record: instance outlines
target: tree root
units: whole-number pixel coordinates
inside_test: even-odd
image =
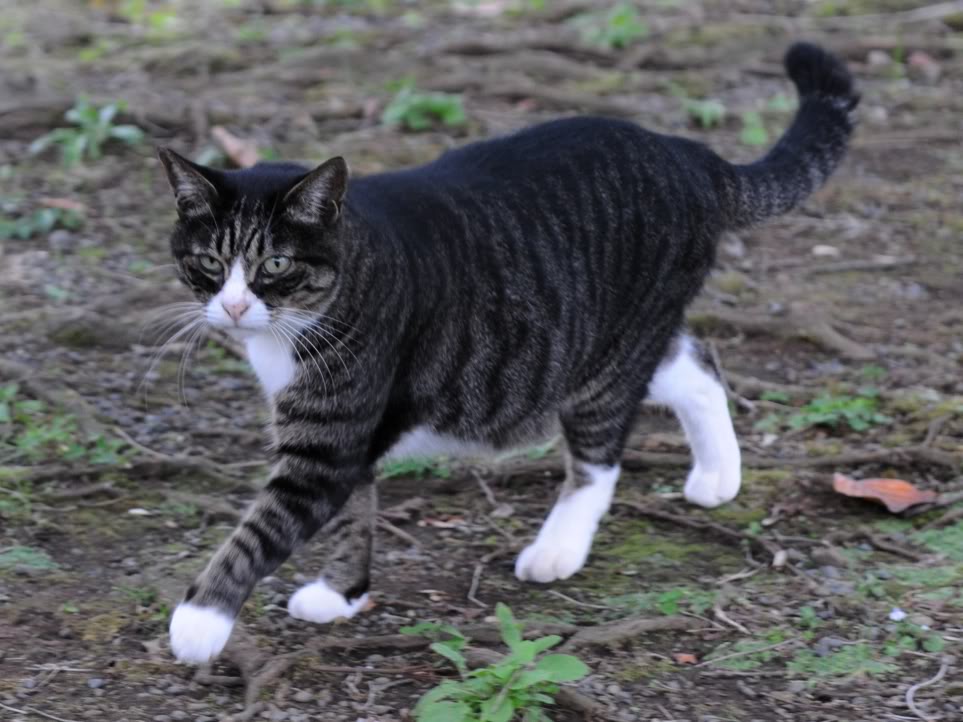
[[[731,327],[751,335],[770,335],[783,338],[799,338],[804,339],[828,351],[834,352],[849,360],[867,361],[875,359],[877,355],[875,351],[844,336],[834,329],[829,322],[803,307],[796,307],[791,310],[788,318],[747,314],[721,309],[714,309],[693,313],[688,316],[688,321],[691,326],[704,329],[719,325]]]

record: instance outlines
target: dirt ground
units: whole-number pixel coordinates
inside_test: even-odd
[[[0,718],[15,720],[405,720],[418,697],[453,672],[417,638],[397,636],[400,626],[435,619],[467,629],[476,646],[499,650],[490,615],[501,600],[533,628],[559,632],[593,672],[560,698],[551,718],[703,722],[963,720],[963,475],[963,9],[960,4],[821,0],[643,1],[635,14],[607,2],[332,0],[3,2],[0,22]],[[803,37],[824,43],[847,57],[862,89],[861,121],[851,153],[829,185],[791,215],[722,241],[717,271],[691,313],[693,327],[717,350],[730,385],[744,459],[744,491],[735,502],[710,513],[687,505],[679,494],[689,454],[674,419],[646,411],[628,450],[618,497],[583,573],[548,587],[520,584],[511,573],[514,556],[537,529],[563,471],[554,447],[479,465],[440,459],[386,467],[372,608],[352,621],[323,627],[296,622],[285,614],[286,597],[317,566],[307,549],[257,588],[225,657],[201,673],[173,662],[165,635],[170,610],[264,478],[262,395],[237,350],[224,338],[170,342],[157,308],[189,297],[175,282],[165,242],[174,206],[152,147],[163,143],[204,162],[231,165],[214,139],[218,125],[257,148],[260,157],[316,161],[342,153],[358,175],[424,162],[451,146],[581,110],[631,118],[651,128],[700,139],[734,161],[756,158],[791,118],[793,95],[779,62],[789,42]],[[31,156],[29,143],[59,126],[80,95],[99,105],[126,100],[114,122],[139,126],[143,142],[105,144],[103,157],[67,169],[54,148]],[[436,121],[420,133],[381,120],[405,78],[420,92],[447,92],[463,102],[466,123]],[[832,491],[835,471],[856,479],[896,477],[939,495],[902,513]]]

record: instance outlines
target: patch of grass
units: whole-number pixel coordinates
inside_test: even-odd
[[[71,168],[85,160],[96,161],[102,157],[104,145],[111,141],[118,141],[130,145],[140,144],[144,138],[144,131],[133,125],[115,125],[113,121],[117,114],[126,108],[126,103],[119,101],[97,107],[82,97],[64,116],[72,127],[59,128],[36,139],[29,147],[31,154],[38,154],[51,147],[59,147],[64,167]]]
[[[510,653],[491,665],[470,670],[462,651],[469,640],[451,625],[424,624],[403,628],[401,632],[421,635],[430,634],[438,639],[430,648],[453,664],[458,672],[460,679],[444,681],[421,698],[414,709],[415,719],[420,722],[504,722],[521,717],[527,722],[551,722],[543,708],[554,703],[559,683],[575,681],[589,674],[589,668],[575,656],[563,654],[544,654],[562,641],[561,637],[552,635],[533,640],[523,640],[522,625],[517,622],[506,605],[500,603],[495,607],[502,638]]]
[[[0,570],[9,569],[20,567],[39,570],[51,570],[59,568],[58,564],[52,560],[46,552],[42,550],[23,546],[12,546],[0,552]]]
[[[810,684],[815,684],[817,678],[825,679],[830,678],[846,679],[857,675],[879,675],[895,670],[896,666],[889,662],[879,660],[872,646],[862,642],[844,646],[836,651],[824,656],[819,656],[810,650],[800,650],[788,664],[787,668],[790,673],[808,678]]]
[[[954,561],[963,561],[963,520],[955,524],[939,529],[930,529],[913,533],[910,537],[915,541],[942,555]]]
[[[213,341],[209,341],[205,346],[199,356],[199,360],[215,373],[229,375],[248,374],[253,372],[249,363],[232,355],[221,345]]]
[[[379,479],[387,479],[397,477],[412,477],[418,479],[432,477],[446,479],[450,477],[451,471],[444,459],[425,457],[413,457],[386,461],[380,467]]]
[[[717,647],[705,657],[705,661],[716,659],[721,660],[711,665],[715,668],[737,671],[747,671],[756,669],[778,656],[779,650],[771,647],[787,639],[781,630],[775,629],[768,633],[765,637],[758,639],[744,639],[733,642],[725,642]],[[725,659],[721,659],[729,655],[740,655]]]
[[[449,128],[462,127],[468,123],[461,95],[436,92],[419,92],[411,80],[402,81],[396,94],[384,110],[381,119],[384,124],[398,126],[414,131],[428,130],[439,124]]]
[[[0,454],[8,463],[35,462],[55,457],[70,461],[82,460],[92,464],[116,465],[124,462],[126,444],[120,440],[101,436],[83,437],[73,416],[51,408],[42,401],[20,397],[18,384],[0,385]]]
[[[777,413],[770,414],[756,423],[755,428],[761,431],[775,431],[787,426],[790,430],[801,430],[816,427],[839,429],[845,427],[856,432],[864,431],[875,425],[882,425],[890,422],[891,418],[880,412],[878,394],[875,389],[861,388],[856,395],[844,394],[826,394],[818,397],[801,407],[787,414]]]
[[[628,3],[619,3],[602,13],[586,13],[578,16],[572,20],[580,28],[583,41],[588,44],[599,46],[614,50],[623,49],[648,36],[649,29],[636,8]]]
[[[650,612],[657,611],[664,615],[674,615],[684,611],[700,615],[712,608],[716,597],[716,592],[712,590],[693,589],[686,587],[677,587],[661,592],[643,592],[631,593],[607,598],[603,601],[608,605],[622,608],[637,612]]]

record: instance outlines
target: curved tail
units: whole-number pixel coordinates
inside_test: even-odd
[[[854,91],[852,77],[841,60],[816,45],[801,42],[793,45],[787,52],[784,62],[787,73],[796,86],[800,99],[799,108],[791,126],[764,158],[751,164],[730,166],[731,172],[725,190],[730,211],[728,227],[733,228],[743,227],[789,210],[822,185],[843,158],[854,124],[853,112],[859,101],[859,95]]]

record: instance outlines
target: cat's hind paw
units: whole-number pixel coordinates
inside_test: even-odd
[[[172,650],[178,661],[193,664],[207,663],[221,652],[229,639],[235,620],[224,612],[214,607],[204,607],[185,602],[176,607],[170,623],[170,641]]]
[[[519,580],[546,583],[569,578],[583,567],[590,551],[591,537],[586,540],[580,539],[575,540],[555,538],[550,534],[540,538],[523,550],[516,561],[515,574]]]
[[[366,606],[368,599],[367,594],[349,601],[340,593],[327,584],[324,579],[319,579],[314,582],[300,588],[290,599],[288,605],[288,612],[293,617],[316,623],[327,623],[339,618],[351,618]]]
[[[690,473],[684,488],[684,497],[690,503],[706,508],[715,508],[730,501],[736,497],[739,491],[741,483],[741,475],[738,468],[728,473],[718,472],[705,472],[697,466]]]

